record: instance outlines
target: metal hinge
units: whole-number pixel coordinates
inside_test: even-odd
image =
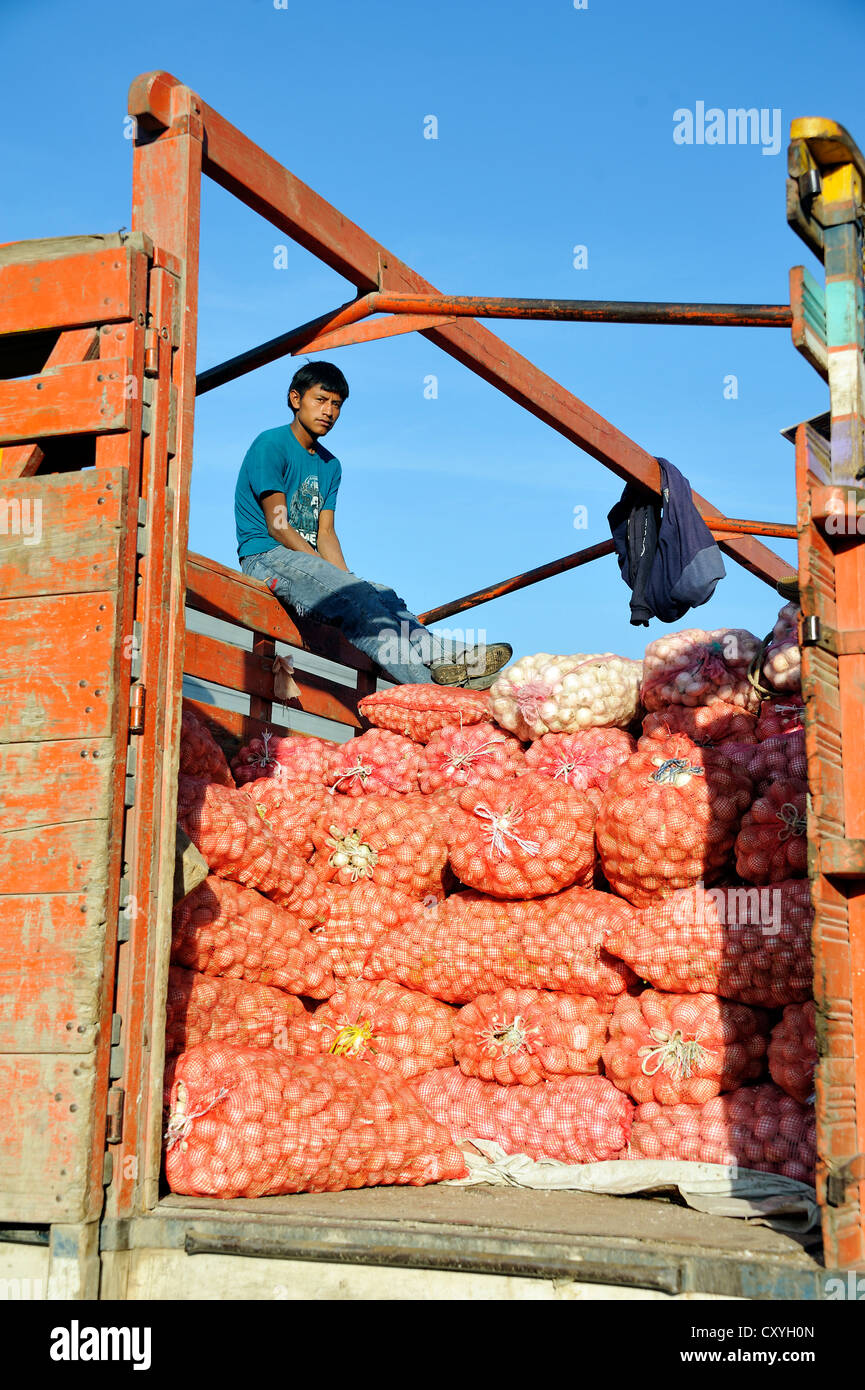
[[[120,1043],[122,1032],[122,1016],[116,1013],[112,1016],[112,1026],[109,1071],[109,1080],[117,1080],[123,1075],[124,1067],[124,1054]]]
[[[145,725],[146,699],[146,687],[140,682],[131,687],[130,698],[130,709],[129,734],[143,734]]]
[[[144,374],[148,377],[158,377],[159,345],[159,333],[155,327],[149,327],[145,330],[144,339]]]
[[[122,1140],[125,1097],[125,1091],[118,1087],[112,1087],[108,1093],[107,1120],[106,1143],[111,1144],[118,1143]]]
[[[861,655],[865,653],[865,629],[856,629],[840,632],[824,623],[815,615],[802,616],[800,620],[799,645],[803,647],[818,647],[835,656]]]
[[[127,747],[127,752],[125,786],[124,804],[127,808],[134,806],[135,796],[135,781],[137,773],[137,759],[138,747],[137,743],[130,743]]]
[[[137,525],[137,535],[136,554],[143,557],[148,553],[149,535],[147,502],[145,498],[138,498]]]
[[[849,1184],[862,1181],[865,1177],[865,1155],[857,1154],[827,1174],[825,1182],[826,1204],[832,1207],[840,1207],[846,1204],[846,1189]]]

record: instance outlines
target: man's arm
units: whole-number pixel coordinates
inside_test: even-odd
[[[278,543],[292,550],[315,554],[315,549],[288,521],[288,511],[284,492],[273,491],[261,494],[260,501],[269,534]]]
[[[323,558],[342,570],[348,572],[348,567],[345,561],[339,540],[334,527],[334,512],[331,508],[320,512],[318,522],[317,540],[318,544],[318,552]]]

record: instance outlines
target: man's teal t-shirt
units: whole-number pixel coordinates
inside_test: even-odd
[[[341,467],[338,460],[318,443],[316,454],[311,454],[297,441],[290,424],[263,431],[253,442],[242,461],[235,492],[235,517],[239,558],[272,549],[277,544],[268,531],[260,499],[263,493],[276,491],[285,493],[289,523],[316,549],[319,511],[335,509],[336,497],[341,478]]]

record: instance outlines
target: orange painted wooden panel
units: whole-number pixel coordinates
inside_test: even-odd
[[[0,600],[0,742],[23,742],[36,740],[107,736],[111,732],[115,627],[115,595],[105,591],[100,593]]]
[[[324,657],[354,669],[372,671],[372,661],[348,641],[337,628],[317,623],[297,623],[261,582],[200,555],[189,553],[187,573],[187,603],[190,607]]]
[[[228,710],[186,697],[183,697],[183,709],[189,709],[203,720],[221,746],[230,747],[235,740],[242,745],[266,731],[282,736],[289,734],[288,726],[272,721],[262,721],[236,711]]]
[[[128,394],[132,366],[125,357],[56,367],[25,380],[0,380],[0,445],[16,444],[51,437],[125,430],[130,429],[132,400]]]
[[[18,333],[53,328],[68,328],[132,318],[138,307],[132,303],[131,262],[133,253],[129,249],[113,248],[55,259],[15,261],[0,265],[0,333]],[[4,259],[14,254],[14,248],[6,248]]]
[[[90,469],[77,472],[11,479],[3,482],[0,503],[0,593],[5,598],[94,591],[114,587],[118,581],[118,556],[126,492],[127,474],[125,469]]]
[[[57,824],[46,824],[38,828],[0,832],[0,893],[20,894],[61,893],[75,892],[100,885],[104,893],[107,861],[107,821],[91,819]]]
[[[93,1056],[41,1054],[0,1054],[0,1093],[3,1097],[3,1123],[0,1127],[0,1221],[31,1223],[72,1222],[90,1216],[87,1193],[93,1124],[92,1105],[94,1071]]]
[[[34,828],[41,825],[108,817],[111,785],[111,763],[114,747],[112,738],[99,739],[43,741],[0,745],[0,787],[2,791],[2,824],[5,831]]]
[[[0,1052],[90,1052],[94,1049],[98,1024],[105,938],[104,889],[100,886],[92,893],[31,895],[29,884],[24,885],[27,896],[4,895],[0,900]]]
[[[210,681],[273,701],[273,672],[253,653],[217,639],[187,631],[183,673]],[[300,691],[300,708],[307,713],[321,716],[354,727],[360,727],[356,692],[309,673],[296,673],[295,679]]]

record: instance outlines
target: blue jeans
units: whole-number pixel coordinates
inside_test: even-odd
[[[317,555],[292,550],[281,545],[261,553],[244,557],[239,561],[243,573],[264,582],[279,599],[300,617],[338,625],[350,641],[373,660],[393,680],[400,683],[426,683],[432,681],[429,664],[450,654],[441,640],[425,628],[392,588],[365,580],[350,572],[343,571]]]

